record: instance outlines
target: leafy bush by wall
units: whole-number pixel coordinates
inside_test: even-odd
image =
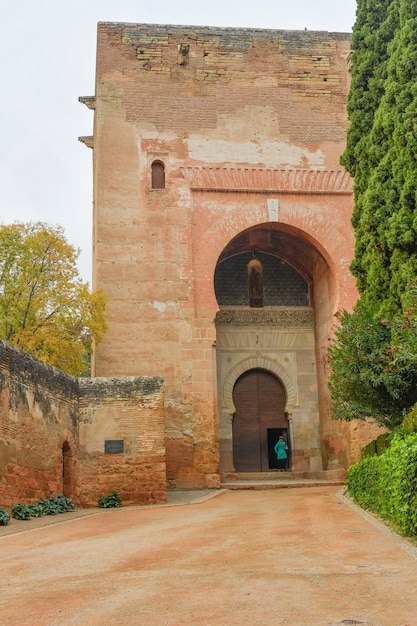
[[[392,431],[381,434],[374,440],[362,447],[361,454],[362,459],[366,457],[383,454],[389,448],[393,435]],[[417,404],[415,404],[411,411],[405,417],[399,428],[407,434],[417,433]]]
[[[21,520],[27,520],[31,519],[32,516],[31,511],[28,505],[27,505],[19,503],[13,505],[12,510],[12,516],[14,519]]]
[[[377,453],[376,443],[376,439],[370,442],[364,446],[362,447],[361,454],[361,458],[363,459],[367,457],[375,456]]]
[[[8,511],[5,508],[1,507],[0,510],[0,526],[4,525],[8,525],[10,522],[10,515]]]
[[[393,434],[390,432],[380,434],[375,440],[362,447],[361,454],[362,459],[366,457],[383,454],[387,450],[390,445],[392,438]]]
[[[407,415],[403,421],[402,426],[406,432],[410,434],[413,433],[417,432],[417,403]]]
[[[52,515],[76,510],[76,505],[68,498],[61,494],[56,497],[57,498],[51,497],[48,499],[42,499],[38,500],[38,503],[32,503],[27,505],[19,503],[12,506],[12,517],[19,520],[28,520],[35,517],[41,517],[45,515]]]
[[[113,491],[112,493],[106,496],[103,496],[98,499],[98,503],[100,507],[105,508],[117,508],[122,507],[122,504],[121,499],[118,493],[119,492]]]
[[[417,538],[417,433],[408,434],[402,429],[392,435],[390,446],[384,453],[378,456],[365,457],[349,470],[347,481],[349,494],[360,506],[373,512],[393,525],[403,535]]]

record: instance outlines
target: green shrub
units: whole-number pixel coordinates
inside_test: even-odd
[[[0,526],[3,525],[8,525],[10,522],[10,515],[8,511],[4,508],[0,508]]]
[[[42,509],[44,515],[51,515],[63,513],[70,511],[76,510],[76,506],[70,499],[66,497],[62,494],[61,494],[56,497],[57,498],[51,497],[48,499],[39,499],[39,505]]]
[[[379,455],[383,454],[388,448],[390,444],[391,440],[391,433],[382,433],[377,437],[376,442],[376,453]]]
[[[39,504],[35,503],[32,503],[26,506],[29,509],[31,518],[35,518],[40,517],[44,515],[43,509],[42,508]]]
[[[30,506],[19,503],[18,504],[14,504],[12,508],[12,517],[18,520],[27,520],[31,518],[31,512],[29,507]]]
[[[417,433],[409,435],[402,429],[392,435],[390,446],[383,454],[364,458],[349,470],[347,482],[349,494],[361,506],[372,511],[396,527],[398,531],[407,536],[417,537]]]
[[[44,515],[52,515],[60,513],[58,506],[55,500],[56,499],[52,497],[48,499],[40,499],[39,502],[39,507],[41,508],[43,516]]]
[[[373,456],[377,454],[376,444],[376,440],[373,440],[362,448],[361,454],[362,458]]]
[[[73,501],[62,494],[59,494],[55,500],[60,513],[63,513],[76,510],[76,505],[72,502]]]
[[[68,498],[61,494],[56,498],[52,497],[45,499],[39,499],[37,503],[33,503],[26,505],[20,503],[12,506],[12,516],[16,519],[23,520],[27,520],[47,515],[51,515],[63,513],[70,511],[76,510],[76,505]]]
[[[103,496],[98,499],[98,503],[100,507],[105,508],[118,508],[122,506],[122,503],[119,494],[115,491],[112,492],[112,493],[106,496]]]
[[[417,404],[416,404],[403,420],[402,425],[406,432],[410,434],[414,432],[417,432]]]

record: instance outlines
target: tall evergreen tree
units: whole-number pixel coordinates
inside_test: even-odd
[[[417,0],[358,0],[357,19],[353,32],[352,83],[348,106],[350,124],[346,149],[340,161],[355,179],[355,206],[352,220],[356,239],[355,255],[351,269],[357,280],[360,298],[352,314],[345,313],[330,352],[331,377],[330,384],[335,417],[345,419],[375,417],[379,422],[390,426],[401,421],[402,414],[417,401],[417,322],[414,318],[417,274]]]
[[[358,0],[357,17],[353,30],[352,43],[353,50],[351,71],[352,77],[351,87],[348,98],[348,112],[350,123],[347,135],[347,144],[341,162],[354,179],[355,204],[352,219],[352,223],[356,231],[356,242],[355,257],[350,267],[356,278],[359,291],[364,292],[367,287],[367,266],[363,264],[371,229],[375,230],[374,217],[367,214],[364,207],[364,196],[368,188],[370,178],[374,169],[384,154],[385,145],[388,138],[381,133],[376,144],[374,127],[376,115],[385,91],[389,53],[388,48],[394,36],[398,20],[398,15],[395,9],[395,0]]]
[[[410,280],[417,275],[417,260],[416,231],[414,219],[416,213],[417,169],[417,144],[415,130],[417,83],[417,2],[410,0],[394,0],[391,6],[391,15],[398,15],[394,36],[388,48],[389,56],[385,89],[378,108],[370,136],[370,148],[377,159],[371,170],[367,186],[363,194],[362,210],[356,230],[357,241],[362,243],[363,253],[360,258],[356,255],[353,269],[360,268],[365,280],[359,286],[370,303],[374,303],[375,312],[382,315],[391,315],[398,312],[405,291]]]

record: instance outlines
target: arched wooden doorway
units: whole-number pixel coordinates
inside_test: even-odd
[[[288,420],[285,413],[286,399],[285,389],[279,379],[269,372],[261,369],[253,369],[246,372],[237,380],[233,390],[233,399],[236,410],[233,420],[233,455],[234,467],[237,472],[259,472],[268,471],[277,467],[275,455],[273,449],[279,435],[283,435],[289,445],[289,429]]]

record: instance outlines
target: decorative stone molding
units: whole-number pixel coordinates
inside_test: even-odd
[[[313,309],[300,308],[300,309],[295,308],[293,309],[282,309],[284,310],[274,309],[269,310],[261,309],[241,310],[237,309],[229,310],[221,310],[217,312],[215,320],[216,327],[225,326],[262,326],[293,327],[307,327],[312,328],[314,324],[314,318]]]
[[[353,194],[353,180],[345,170],[309,170],[305,169],[281,170],[254,168],[226,168],[204,167],[184,167],[179,170],[192,190],[200,191],[243,192],[299,194],[328,194],[349,195]]]

